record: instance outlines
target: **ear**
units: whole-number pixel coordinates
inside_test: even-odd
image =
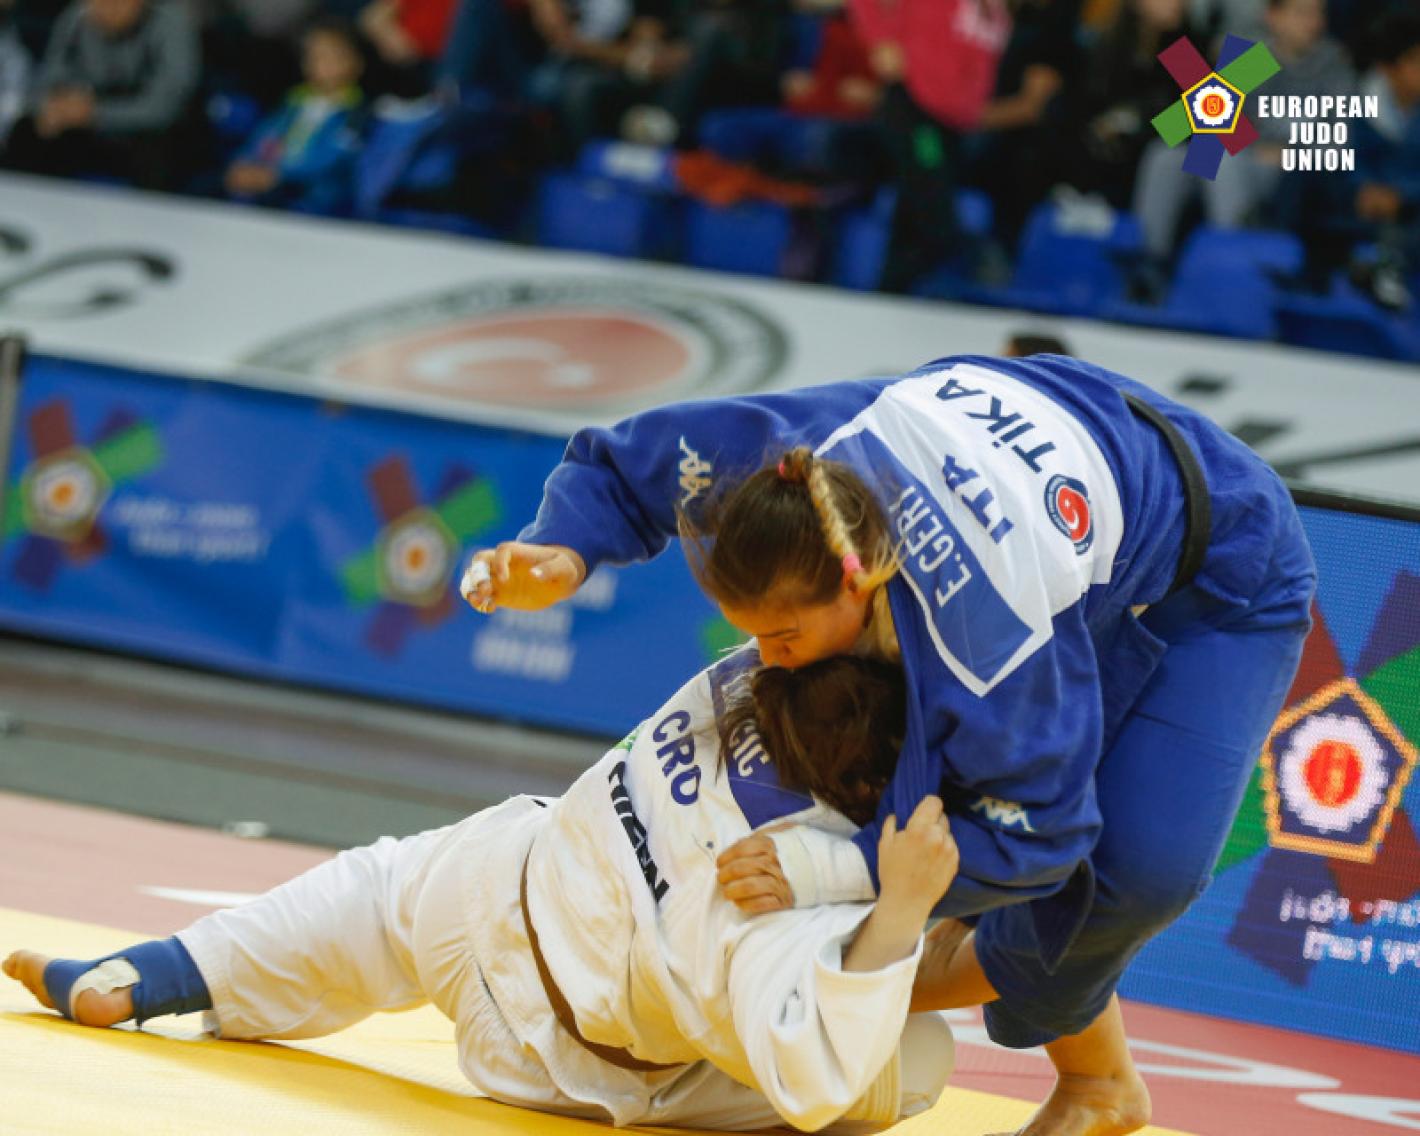
[[[842,590],[856,600],[865,601],[871,597],[871,592],[865,584],[863,584],[856,575],[845,577]]]

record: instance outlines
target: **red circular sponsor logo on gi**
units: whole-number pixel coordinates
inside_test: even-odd
[[[1045,493],[1046,508],[1051,520],[1058,529],[1072,541],[1077,554],[1083,554],[1091,546],[1093,539],[1092,514],[1085,485],[1079,480],[1056,474],[1048,482]]]

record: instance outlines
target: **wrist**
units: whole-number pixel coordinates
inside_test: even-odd
[[[935,903],[925,903],[920,895],[900,895],[885,890],[878,899],[875,910],[883,912],[882,918],[895,926],[914,929],[914,933],[919,933],[924,929]]]

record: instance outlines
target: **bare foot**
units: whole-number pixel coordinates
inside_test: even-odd
[[[125,987],[103,995],[93,989],[81,992],[75,1006],[75,1018],[81,1024],[102,1028],[106,1028],[133,1016],[131,988]],[[55,1008],[43,981],[44,971],[51,959],[35,952],[20,950],[9,955],[0,966],[4,974],[22,983],[44,1007]]]
[[[1119,1080],[1061,1074],[1051,1094],[1025,1127],[1013,1136],[1126,1136],[1147,1126],[1151,1117],[1151,1100],[1142,1079]]]

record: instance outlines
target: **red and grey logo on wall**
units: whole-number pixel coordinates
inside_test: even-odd
[[[1091,547],[1094,536],[1091,509],[1085,484],[1079,480],[1056,474],[1048,481],[1045,492],[1045,501],[1047,512],[1053,524],[1073,542],[1077,555],[1082,555]]]
[[[1269,839],[1272,846],[1369,864],[1375,860],[1418,756],[1415,747],[1403,736],[1376,702],[1349,676],[1330,683],[1279,717],[1261,757]]]
[[[781,369],[787,348],[784,332],[759,309],[709,290],[671,283],[576,277],[491,281],[451,288],[347,315],[300,330],[249,353],[242,363],[264,370],[297,374],[382,389],[397,395],[541,412],[612,413],[682,398],[756,390]]]

